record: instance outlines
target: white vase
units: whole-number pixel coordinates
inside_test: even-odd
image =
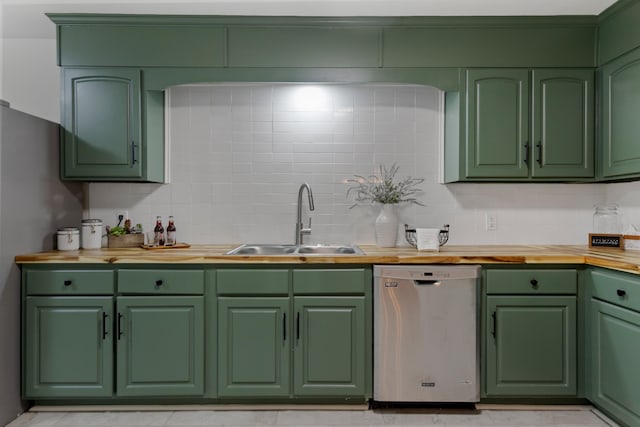
[[[376,242],[377,246],[382,247],[395,247],[396,245],[398,230],[398,217],[396,213],[396,204],[382,204],[380,213],[377,217],[375,222]]]

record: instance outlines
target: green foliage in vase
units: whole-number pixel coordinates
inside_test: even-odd
[[[379,175],[371,175],[367,177],[357,175],[346,181],[352,185],[347,191],[347,197],[355,193],[355,203],[350,207],[352,208],[362,202],[388,204],[409,203],[424,206],[415,196],[423,191],[416,187],[424,181],[424,179],[418,178],[407,177],[396,182],[395,177],[400,167],[394,163],[389,169],[383,165],[379,166]]]

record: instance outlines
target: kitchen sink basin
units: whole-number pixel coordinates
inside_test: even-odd
[[[260,255],[264,256],[281,255],[365,255],[357,245],[305,245],[283,244],[244,244],[226,253],[226,255]]]
[[[297,248],[297,254],[303,254],[307,255],[311,254],[324,255],[362,255],[364,254],[360,248],[356,246],[327,245],[302,245]]]
[[[226,253],[228,255],[284,255],[293,254],[297,249],[296,245],[265,244],[264,244],[244,244]]]

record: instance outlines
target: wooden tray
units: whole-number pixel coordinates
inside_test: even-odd
[[[160,246],[140,245],[141,248],[150,250],[171,249],[189,248],[190,246],[189,244],[183,243],[176,243],[175,245],[169,246],[164,245]]]

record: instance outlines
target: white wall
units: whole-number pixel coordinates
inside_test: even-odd
[[[452,221],[451,215],[459,215],[461,219],[454,221],[459,232],[454,234],[451,241],[478,243],[474,239],[485,242],[517,242],[553,240],[569,243],[580,243],[588,225],[592,204],[606,200],[613,202],[622,200],[621,210],[629,220],[640,222],[640,200],[626,195],[640,191],[640,183],[599,185],[565,185],[459,184],[433,187],[438,200],[437,208],[430,206],[428,215],[407,218],[419,225]],[[11,101],[12,107],[59,123],[59,70],[55,63],[55,26],[44,16],[44,12],[147,13],[274,14],[313,14],[320,11],[310,6],[310,2],[239,1],[233,2],[212,1],[174,2],[166,1],[156,2],[141,0],[136,2],[120,1],[82,3],[72,0],[4,0],[0,5],[0,30],[4,47],[0,53],[0,97]],[[169,187],[146,185],[123,184],[117,186],[117,193],[127,194],[127,200],[140,197],[145,208],[139,214],[146,222],[157,212],[164,213],[169,209],[151,208],[160,199],[167,205]],[[325,1],[320,7],[325,14],[386,14],[389,2],[354,2],[328,5]],[[536,3],[535,7],[550,14],[562,14],[562,11],[547,9],[555,5],[569,8],[571,13],[598,13],[610,4],[611,0],[599,0],[589,4],[581,0],[573,3],[562,2]],[[433,3],[421,2],[422,9],[416,11],[417,3],[405,2],[402,7],[394,3],[394,14],[434,14]],[[498,214],[499,229],[492,233],[483,232],[484,213],[492,209]],[[475,14],[497,13],[483,2],[481,10],[475,10]],[[559,233],[553,232],[553,223],[565,223],[565,229]],[[213,237],[236,240],[243,236],[222,234]],[[531,223],[544,229],[543,233],[533,233]],[[100,206],[100,209],[115,209],[121,202],[114,202],[112,206]],[[203,239],[195,235],[185,235],[193,241]],[[204,236],[210,238],[212,231],[205,231]],[[526,8],[530,2],[523,2],[520,6]],[[146,199],[157,200],[149,205]],[[103,213],[104,218],[107,222],[110,217]],[[132,201],[124,203],[138,206]],[[509,2],[510,7],[517,3]]]
[[[61,183],[58,178],[58,163],[59,125],[6,107],[0,107],[0,324],[0,415],[0,425],[5,425],[19,414],[22,409],[20,394],[20,304],[21,282],[20,271],[14,260],[17,254],[30,253],[52,249],[54,235],[57,228],[79,223],[82,211],[82,189],[80,183]]]
[[[3,50],[4,42],[4,6],[1,0],[0,1],[0,100],[4,98],[3,88],[4,76],[4,48]]]
[[[349,207],[353,202],[346,198],[346,180],[355,174],[371,175],[379,165],[397,162],[400,167],[399,177],[409,176],[425,178],[422,200],[426,207],[405,206],[400,209],[402,221],[420,227],[436,227],[448,222],[452,228],[451,244],[585,243],[594,205],[605,201],[605,185],[563,184],[438,184],[438,143],[441,136],[440,91],[429,87],[392,85],[328,85],[316,86],[292,85],[203,85],[173,88],[170,96],[171,154],[171,184],[91,184],[90,210],[87,214],[113,224],[116,209],[127,209],[132,220],[150,230],[156,215],[175,215],[179,231],[179,240],[194,243],[284,242],[293,241],[298,186],[308,180],[314,192],[316,208],[311,214],[313,231],[310,242],[374,244],[373,224],[378,208],[370,206]],[[498,218],[498,230],[485,231],[485,216],[488,212]]]

